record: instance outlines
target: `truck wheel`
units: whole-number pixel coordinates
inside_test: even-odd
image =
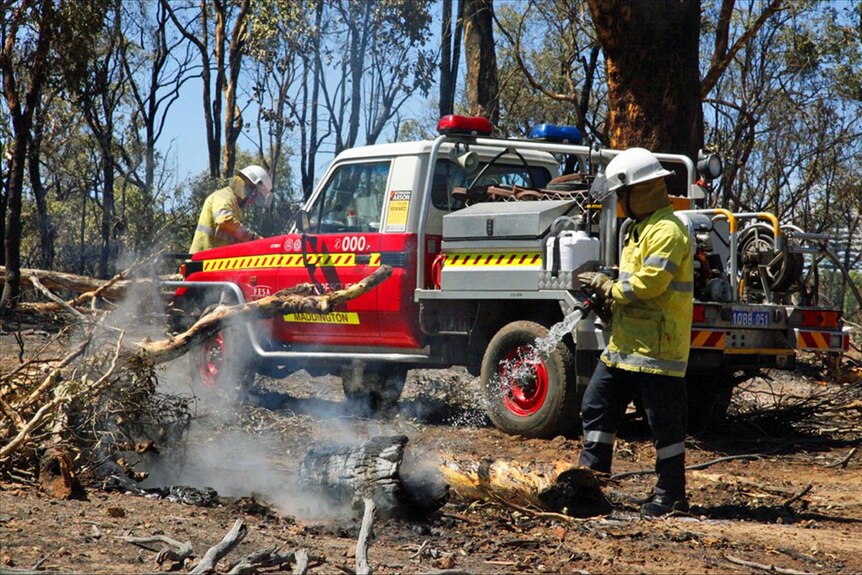
[[[395,364],[372,364],[352,363],[343,367],[341,371],[342,386],[346,400],[353,411],[368,415],[383,414],[394,409],[398,402],[406,381],[407,373],[406,367]]]
[[[695,373],[686,375],[687,413],[687,432],[691,435],[700,435],[713,425],[725,419],[731,402],[733,387],[733,380],[730,373],[725,370],[719,369],[715,374]]]
[[[549,335],[548,328],[532,321],[517,321],[504,326],[492,339],[488,345],[482,363],[481,378],[488,414],[493,424],[499,429],[510,434],[528,437],[549,438],[569,431],[580,420],[578,415],[582,394],[577,390],[574,358],[571,351],[560,341],[546,357],[541,357],[534,347],[535,339]]]
[[[189,352],[193,380],[206,388],[223,390],[235,389],[246,390],[254,384],[256,373],[253,364],[252,351],[244,325],[223,329],[204,341],[195,349]]]

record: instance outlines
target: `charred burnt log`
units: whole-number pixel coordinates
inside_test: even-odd
[[[408,440],[405,436],[386,437],[374,437],[358,445],[326,447],[312,450],[307,453],[300,468],[299,477],[305,487],[322,492],[333,500],[340,503],[348,502],[359,514],[365,509],[364,498],[371,498],[380,517],[422,518],[442,507],[448,500],[448,487],[437,474],[420,473],[416,470],[402,469],[405,447]]]
[[[562,513],[573,516],[587,516],[608,512],[608,503],[601,491],[604,480],[592,470],[563,461],[530,463],[497,459],[480,460],[456,458],[450,454],[440,468],[445,480],[458,497],[468,500],[486,500],[497,501],[523,507]]]

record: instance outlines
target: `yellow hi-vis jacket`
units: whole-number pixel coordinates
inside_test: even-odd
[[[680,377],[684,376],[689,356],[693,305],[693,261],[688,231],[673,214],[671,205],[656,211],[645,220],[637,223],[628,230],[620,261],[620,274],[612,289],[613,298],[611,338],[601,359],[606,365],[630,371],[654,373]]]
[[[255,234],[247,229],[242,224],[244,215],[236,196],[230,187],[224,187],[207,196],[200,214],[197,226],[189,252],[193,254],[203,250],[227,245],[243,241],[248,241],[255,238]]]

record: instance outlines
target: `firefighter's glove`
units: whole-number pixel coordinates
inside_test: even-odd
[[[602,310],[609,313],[611,309],[611,305],[613,301],[612,293],[613,281],[605,274],[598,272],[584,272],[577,276],[585,290]]]

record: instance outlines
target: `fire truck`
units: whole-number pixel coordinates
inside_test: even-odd
[[[192,319],[216,301],[239,303],[255,300],[301,283],[312,283],[320,294],[349,287],[385,264],[393,274],[378,287],[326,314],[295,313],[225,328],[192,354],[194,376],[208,386],[247,384],[259,373],[280,377],[302,368],[313,374],[340,374],[346,399],[376,409],[391,408],[399,399],[409,369],[461,366],[480,378],[485,408],[493,425],[509,434],[548,438],[571,430],[578,422],[580,399],[609,336],[608,325],[591,311],[577,276],[582,271],[601,270],[614,275],[627,226],[612,194],[602,194],[603,167],[620,151],[583,144],[578,128],[541,124],[525,139],[493,137],[491,124],[483,118],[445,116],[434,140],[349,148],[334,159],[301,212],[294,228],[281,235],[196,253],[182,267],[184,279],[174,294],[174,305]],[[811,255],[829,251],[827,238],[782,223],[772,214],[696,208],[711,180],[721,174],[721,161],[715,154],[705,154],[696,162],[683,155],[656,153],[666,170],[676,214],[690,232],[695,260],[694,312],[687,380],[693,419],[727,409],[733,386],[763,367],[792,367],[798,350],[842,353],[850,344],[840,311],[811,305],[804,296]]]

